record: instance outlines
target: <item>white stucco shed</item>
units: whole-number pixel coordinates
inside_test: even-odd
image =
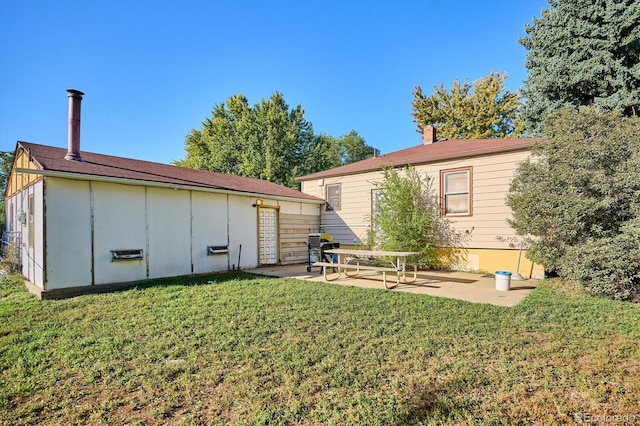
[[[42,298],[57,297],[120,286],[152,279],[210,273],[277,264],[305,263],[308,258],[306,242],[308,233],[319,231],[321,199],[270,182],[86,152],[78,153],[81,159],[65,160],[66,149],[18,141],[5,195],[7,218],[6,234],[17,253],[21,270],[32,290]]]

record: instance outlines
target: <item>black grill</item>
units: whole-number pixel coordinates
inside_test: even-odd
[[[331,262],[332,257],[324,251],[340,247],[340,243],[334,243],[331,235],[324,233],[312,233],[308,235],[307,247],[308,246],[309,261],[307,269],[307,272],[311,272],[314,262]],[[323,267],[319,267],[321,273]]]

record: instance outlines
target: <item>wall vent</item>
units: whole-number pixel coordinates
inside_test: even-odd
[[[227,254],[229,250],[228,251],[228,246],[207,246],[207,255]]]
[[[143,259],[143,249],[130,249],[128,250],[111,250],[111,261],[137,260]]]

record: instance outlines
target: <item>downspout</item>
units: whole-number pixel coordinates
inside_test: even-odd
[[[47,218],[46,209],[47,199],[46,184],[47,180],[43,178],[42,181],[42,245],[43,243],[42,252],[42,286],[43,290],[46,290],[47,284]]]
[[[95,220],[94,197],[94,183],[91,181],[89,181],[89,187],[90,209],[90,227],[91,249],[91,286],[95,285]]]
[[[190,262],[191,266],[190,270],[192,275],[194,274],[194,234],[193,223],[194,219],[193,214],[193,191],[189,191],[189,196],[190,218]]]
[[[146,279],[149,280],[150,278],[150,263],[149,256],[150,258],[149,248],[150,244],[149,241],[149,223],[148,200],[148,187],[146,186],[144,187],[145,191],[145,247],[146,253],[145,257],[146,269]]]
[[[230,233],[230,201],[229,194],[226,194],[226,217],[227,239],[227,247],[231,246],[230,245],[231,238]],[[232,268],[231,266],[231,260],[230,251],[227,255],[227,270],[231,270],[235,269],[235,265],[234,264]]]

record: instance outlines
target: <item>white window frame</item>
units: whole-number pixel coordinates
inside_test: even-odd
[[[471,216],[473,215],[472,194],[472,167],[462,167],[464,168],[449,169],[440,171],[440,183],[441,205],[441,216],[456,217]],[[448,191],[448,187],[447,180],[449,175],[465,173],[467,174],[467,186],[466,191]],[[447,212],[448,198],[450,196],[459,196],[462,195],[467,195],[467,211],[463,212]]]

